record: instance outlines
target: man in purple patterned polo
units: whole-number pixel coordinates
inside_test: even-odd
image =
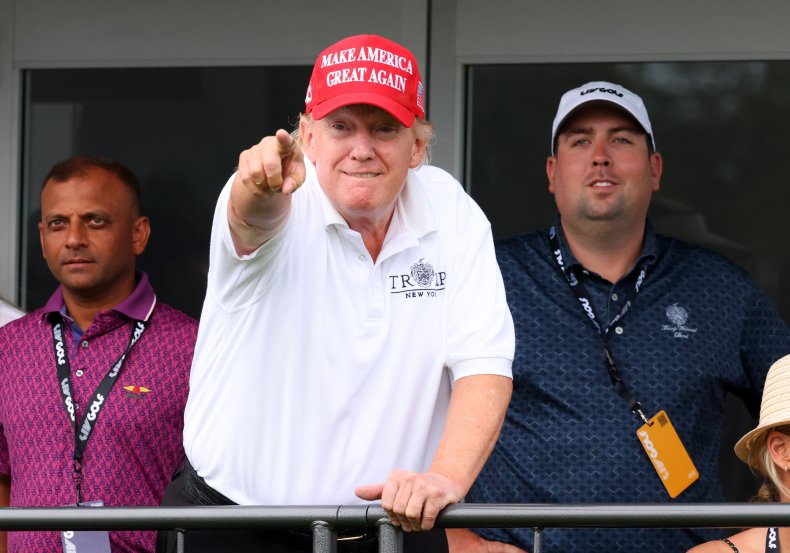
[[[157,301],[146,275],[136,271],[136,257],[144,251],[150,235],[150,221],[140,212],[140,190],[136,177],[118,162],[79,156],[54,165],[46,178],[41,193],[40,238],[45,261],[60,285],[44,307],[0,328],[0,501],[19,507],[79,505],[134,506],[157,506],[170,477],[182,457],[182,427],[197,321]],[[8,534],[8,550],[18,552],[100,551],[139,552],[154,550],[155,532],[12,532]]]

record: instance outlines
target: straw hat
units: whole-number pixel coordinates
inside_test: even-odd
[[[734,450],[739,459],[748,464],[747,460],[749,451],[753,446],[758,438],[775,427],[790,424],[790,355],[787,355],[774,363],[768,371],[762,397],[759,422],[757,427],[743,436],[735,445]]]

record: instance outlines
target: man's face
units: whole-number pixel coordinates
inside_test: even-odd
[[[581,110],[566,122],[557,142],[556,155],[547,159],[548,190],[553,194],[562,219],[569,224],[591,221],[608,222],[629,221],[643,226],[652,193],[659,189],[662,161],[658,153],[649,154],[647,136],[635,120],[617,108],[604,105],[594,105]]]
[[[102,169],[92,168],[63,182],[48,181],[41,194],[42,219],[39,228],[43,255],[52,274],[62,285],[66,294],[97,298],[110,297],[118,293],[118,287],[126,287],[134,281],[135,259],[145,249],[150,231],[148,218],[139,216],[135,209],[132,192],[114,175]]]
[[[408,169],[417,167],[423,158],[426,146],[425,140],[417,138],[413,128],[406,128],[387,112],[381,109],[369,106],[351,106],[336,110],[319,120],[304,123],[301,130],[305,151],[315,165],[320,185],[336,209],[349,222],[356,220],[388,221],[394,207],[396,199],[405,184]]]

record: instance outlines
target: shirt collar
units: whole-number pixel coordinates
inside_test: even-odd
[[[652,265],[658,257],[659,245],[656,233],[651,222],[646,220],[643,246],[635,267]],[[553,226],[555,228],[559,242],[562,255],[565,261],[564,265],[566,274],[572,267],[577,267],[586,270],[582,264],[576,259],[569,247],[565,238],[559,214],[555,219]]]
[[[640,255],[640,262],[653,263],[658,258],[659,248],[660,247],[657,235],[650,220],[646,220],[645,232],[645,236],[642,251]]]
[[[335,209],[319,184],[314,164],[305,155],[304,160],[306,172],[306,185],[314,185],[314,192],[317,196],[319,200],[319,205],[326,228],[332,225],[348,226],[340,213]]]
[[[417,170],[409,170],[406,184],[398,198],[396,209],[405,228],[414,234],[416,238],[420,238],[429,233],[437,230],[436,220],[429,199]]]
[[[156,296],[145,272],[136,271],[136,275],[137,285],[131,294],[119,304],[110,309],[115,311],[131,319],[141,321],[147,321],[150,317],[156,304]],[[63,296],[62,286],[59,286],[42,309],[42,317],[48,317],[53,313],[65,313],[65,302]]]
[[[408,171],[406,184],[397,199],[395,211],[393,218],[397,217],[405,231],[413,234],[415,238],[419,238],[437,229],[434,215],[431,209],[429,200],[417,172],[411,169]],[[326,226],[337,225],[348,227],[347,223],[340,213],[334,207],[319,184],[313,163],[305,157],[306,175],[306,180],[314,182],[319,199],[324,222]]]

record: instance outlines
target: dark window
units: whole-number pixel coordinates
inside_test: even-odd
[[[42,259],[36,225],[40,218],[39,197],[41,182],[52,164],[73,155],[82,154],[110,157],[125,164],[137,174],[143,189],[143,208],[152,220],[152,236],[147,250],[139,260],[139,267],[149,273],[160,300],[197,317],[200,313],[205,290],[210,228],[217,194],[236,167],[239,153],[280,127],[291,129],[304,105],[303,101],[311,69],[306,66],[277,67],[31,70],[26,73],[23,199],[23,301],[27,310],[41,306],[57,286]]]

